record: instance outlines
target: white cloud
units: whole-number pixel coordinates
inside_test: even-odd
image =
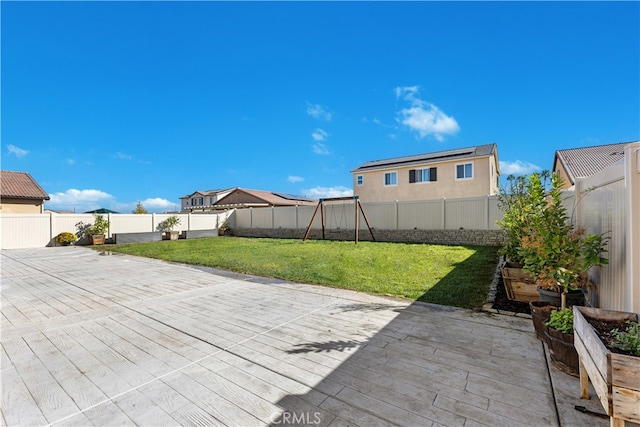
[[[22,149],[14,145],[10,144],[7,147],[9,154],[13,154],[14,155],[18,158],[22,158],[23,157],[29,153],[29,151],[27,150]]]
[[[542,168],[534,164],[517,160],[513,162],[503,161],[499,161],[499,165],[501,174],[506,175],[524,175],[543,170]]]
[[[105,207],[104,204],[113,202],[113,196],[100,190],[90,189],[81,190],[75,189],[70,189],[66,191],[50,194],[50,200],[46,202],[47,208],[52,208],[74,210],[81,212],[92,210],[99,208]]]
[[[329,147],[326,144],[318,142],[319,143],[314,144],[312,149],[315,154],[322,155],[329,155],[330,153]]]
[[[446,115],[440,108],[433,104],[422,100],[418,97],[419,93],[419,89],[416,85],[409,87],[399,87],[395,88],[395,93],[397,98],[401,98],[410,103],[409,108],[404,108],[398,113],[401,123],[419,134],[421,139],[429,135],[433,135],[436,140],[441,141],[444,139],[444,135],[452,135],[458,132],[460,128],[454,117]]]
[[[161,198],[148,198],[141,201],[144,207],[150,210],[159,209],[167,209],[175,207],[177,203]]]
[[[304,181],[304,178],[299,176],[288,176],[287,181],[291,183],[296,183]]]
[[[316,199],[320,198],[343,197],[349,197],[353,195],[352,189],[343,186],[327,187],[318,186],[314,188],[302,190],[303,195],[310,198]]]
[[[318,104],[313,104],[307,103],[307,114],[315,119],[327,121],[331,121],[332,117],[332,113],[326,110],[325,108]]]
[[[324,141],[329,135],[327,132],[322,129],[318,128],[312,134],[312,138],[316,141]]]
[[[120,152],[116,152],[114,156],[114,158],[124,160],[133,160],[133,156]]]
[[[69,165],[73,165],[75,164],[75,160],[71,158],[67,158],[66,163]]]
[[[412,101],[418,93],[419,91],[419,87],[417,86],[408,86],[406,87],[396,87],[394,90],[397,98],[399,98],[404,95],[404,99],[407,100]]]

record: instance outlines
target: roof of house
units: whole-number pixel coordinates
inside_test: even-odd
[[[181,197],[181,199],[190,198],[196,195],[207,196],[214,196],[220,193],[227,192],[232,190],[235,188],[225,188],[223,189],[218,189],[208,190],[202,191],[198,190],[194,192],[187,195]]]
[[[220,199],[214,204],[217,206],[246,206],[257,205],[280,206],[311,205],[315,205],[317,201],[303,197],[288,194],[257,190],[245,189],[239,187],[234,189],[228,194]]]
[[[578,148],[558,150],[557,149],[554,160],[553,168],[554,172],[559,161],[562,164],[573,186],[576,179],[590,176],[618,161],[624,157],[624,147],[632,142],[625,142],[619,143]]]
[[[493,155],[497,153],[497,148],[496,144],[486,144],[486,145],[441,151],[401,157],[370,161],[363,164],[357,168],[351,171],[351,173],[371,170],[386,169],[396,167],[404,167],[414,165],[421,165],[427,163],[438,163],[443,161],[460,160]]]
[[[24,172],[4,171],[0,171],[0,197],[11,198],[29,199],[50,200],[49,196],[32,177],[29,173]]]

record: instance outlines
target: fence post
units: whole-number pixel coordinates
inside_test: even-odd
[[[109,226],[107,232],[107,238],[111,238],[111,229],[112,219],[112,215],[113,214],[109,213],[107,215],[107,220],[109,224]]]
[[[442,230],[445,230],[446,228],[446,198],[444,197],[442,198],[441,211],[442,218],[441,222],[441,226]]]
[[[250,225],[249,223],[250,227],[248,228],[253,229],[253,208],[251,207],[249,208],[250,212]]]
[[[485,230],[489,230],[489,216],[490,218],[489,211],[489,195],[485,195],[484,198],[484,202],[485,204],[484,208],[485,222],[484,220],[485,226]]]
[[[49,225],[50,228],[49,233],[50,238],[49,240],[53,239],[54,221],[53,212],[50,212],[49,214],[50,218]]]
[[[156,222],[155,215],[157,214],[153,213],[151,215],[152,224],[151,222],[152,227],[151,228],[151,232],[153,232],[155,230],[156,226]]]
[[[299,217],[299,213],[298,206],[300,206],[296,204],[295,207],[295,229],[297,230],[299,226],[299,220],[298,215]]]
[[[192,215],[190,211],[187,215],[188,216],[187,221],[187,230],[190,231],[191,231],[191,215]]]
[[[398,230],[399,228],[399,204],[398,200],[395,200],[395,214],[394,212],[395,218],[395,230]]]
[[[275,215],[274,217],[275,211],[275,206],[272,206],[271,215],[272,225],[272,229],[275,229]]]

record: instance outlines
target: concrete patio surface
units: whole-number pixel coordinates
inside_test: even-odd
[[[549,366],[544,346],[535,339],[531,319],[438,306],[323,287],[234,274],[75,247],[46,248],[1,251],[2,426],[58,425],[62,426],[161,425],[202,426],[314,425],[487,426],[607,426],[610,421],[574,410],[576,404],[597,412],[604,412],[596,398],[580,401],[578,380]]]

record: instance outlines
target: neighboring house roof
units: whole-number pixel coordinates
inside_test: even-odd
[[[570,180],[570,184],[574,186],[576,178],[584,178],[592,175],[618,161],[624,157],[624,147],[632,142],[619,143],[586,147],[560,150],[557,150],[554,159],[553,170],[556,171],[559,162],[561,164]]]
[[[234,189],[232,188],[227,188],[223,189],[216,189],[212,190],[200,191],[199,190],[185,196],[179,198],[181,199],[190,198],[197,195],[202,196],[214,196],[217,194],[230,191]]]
[[[113,213],[111,214],[116,214],[120,213],[106,208],[101,208],[94,210],[85,212],[85,213],[100,214],[106,214]]]
[[[275,193],[266,191],[236,188],[215,203],[216,206],[250,206],[254,205],[281,206],[310,205],[315,205],[317,201],[303,197],[280,193]]]
[[[461,160],[494,155],[498,152],[496,144],[487,144],[478,146],[428,153],[366,162],[357,168],[351,171],[351,173],[362,172],[372,170],[376,170],[387,169],[397,167],[405,167],[413,165],[421,165],[429,163],[439,163],[444,161]]]
[[[29,173],[24,172],[4,171],[0,171],[0,197],[7,198],[29,199],[46,200],[50,200],[49,196],[32,177]]]

